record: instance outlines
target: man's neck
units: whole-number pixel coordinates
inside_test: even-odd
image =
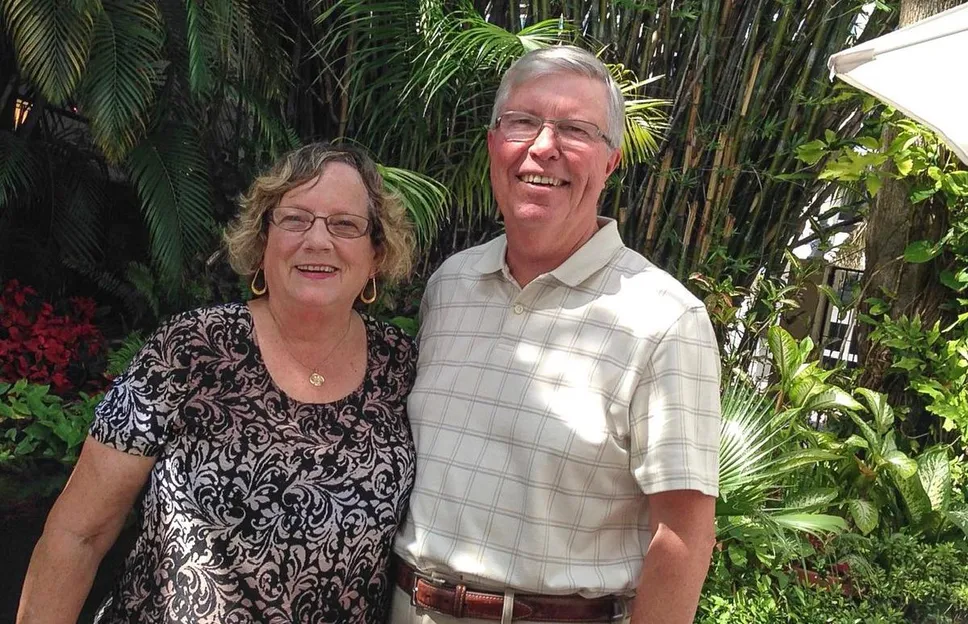
[[[552,271],[560,266],[589,240],[593,237],[598,230],[597,220],[588,228],[577,232],[566,240],[550,238],[545,231],[512,227],[506,228],[507,243],[506,262],[512,276],[518,284],[522,288],[539,276]]]

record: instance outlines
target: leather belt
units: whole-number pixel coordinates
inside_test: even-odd
[[[421,575],[405,562],[394,556],[396,569],[396,585],[411,596],[411,604],[457,618],[469,618],[501,621],[503,612],[504,595],[500,593],[472,590],[461,584],[451,584],[436,581]],[[514,594],[513,621],[583,622],[610,622],[622,619],[626,616],[624,600],[615,597],[587,598],[575,595],[559,596],[528,594]]]

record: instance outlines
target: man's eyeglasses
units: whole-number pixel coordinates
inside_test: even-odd
[[[362,237],[369,233],[371,225],[368,218],[348,213],[339,213],[328,215],[316,215],[308,210],[292,207],[277,207],[269,212],[269,221],[283,230],[294,232],[305,232],[312,228],[316,220],[323,220],[327,231],[334,237],[350,239]]]
[[[495,127],[501,130],[506,140],[514,142],[527,142],[536,139],[546,124],[550,124],[560,143],[565,146],[583,147],[591,144],[598,140],[602,140],[612,148],[611,143],[604,132],[595,124],[587,121],[568,119],[544,119],[524,112],[508,111],[497,118]]]

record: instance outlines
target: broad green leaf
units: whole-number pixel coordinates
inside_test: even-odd
[[[848,415],[858,428],[861,434],[868,444],[868,448],[878,453],[881,446],[881,439],[876,432],[859,414],[854,411],[847,411]]]
[[[845,445],[852,448],[862,448],[866,449],[869,448],[869,443],[865,439],[860,436],[856,434],[851,434],[844,442]]]
[[[874,417],[875,424],[878,434],[883,435],[893,428],[895,418],[893,409],[887,401],[887,397],[885,395],[866,388],[861,387],[856,390],[864,399],[870,411]]]
[[[793,381],[793,375],[803,362],[799,351],[798,344],[786,330],[778,326],[772,326],[767,333],[767,341],[782,381],[786,385]]]
[[[785,499],[782,505],[783,509],[802,511],[808,511],[827,507],[839,497],[840,493],[837,488],[815,488],[802,492],[798,493]]]
[[[845,306],[838,293],[829,286],[821,284],[817,286],[817,289],[824,294],[824,295],[830,303],[839,309],[843,309]]]
[[[848,502],[848,510],[852,519],[860,532],[864,535],[867,535],[877,528],[879,521],[879,513],[877,507],[870,501],[859,499],[853,499]]]
[[[937,190],[932,187],[928,188],[915,189],[909,196],[912,203],[915,204],[919,203],[931,198],[937,194]]]
[[[838,409],[846,411],[852,411],[863,410],[862,406],[845,391],[837,387],[830,386],[824,391],[810,397],[801,407],[806,411],[822,411],[832,409]]]
[[[770,517],[771,521],[784,528],[799,532],[816,535],[843,532],[847,528],[845,520],[838,516],[823,514],[777,514]]]
[[[895,471],[890,471],[890,475],[902,497],[909,515],[909,519],[912,524],[918,524],[925,516],[931,512],[931,503],[917,475],[904,479],[900,478]]]
[[[923,488],[931,503],[931,510],[936,511],[945,511],[948,505],[951,488],[951,479],[948,455],[947,450],[943,447],[938,446],[925,450],[917,459],[917,473]]]
[[[817,164],[827,152],[827,145],[822,141],[818,139],[801,145],[796,148],[796,157],[807,165],[811,166]]]
[[[871,197],[875,197],[882,186],[883,182],[879,175],[872,173],[865,179],[865,185],[868,192]]]
[[[963,508],[959,509],[952,509],[945,512],[945,518],[950,522],[956,526],[968,537],[968,508]]]
[[[957,292],[962,292],[968,285],[968,272],[963,269],[956,273],[948,269],[941,271],[939,278],[942,283],[946,286]]]
[[[800,407],[813,396],[824,391],[828,386],[815,376],[809,375],[796,375],[789,389],[788,399],[790,404],[796,407]]]
[[[939,245],[923,240],[919,241],[915,241],[909,244],[904,251],[904,260],[907,262],[917,264],[928,262],[937,256],[942,251]]]
[[[963,196],[968,196],[968,171],[955,171],[944,175],[943,182],[943,187],[954,195]]]
[[[890,465],[899,478],[904,479],[908,479],[912,477],[917,473],[918,465],[916,461],[901,451],[897,450],[890,450],[883,455],[883,459]]]
[[[908,371],[920,370],[925,364],[923,360],[913,357],[905,356],[900,358],[892,364],[893,367],[902,369]]]

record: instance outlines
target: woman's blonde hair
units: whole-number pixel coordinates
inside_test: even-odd
[[[235,272],[247,279],[252,277],[261,266],[267,240],[268,212],[276,207],[285,193],[319,177],[328,163],[338,162],[350,165],[360,174],[368,195],[368,212],[372,225],[369,236],[377,254],[377,275],[391,283],[408,277],[412,268],[415,239],[412,226],[398,197],[387,190],[373,160],[359,149],[348,145],[337,146],[326,143],[313,143],[286,153],[265,173],[256,178],[247,192],[239,199],[240,209],[237,218],[228,225],[224,235],[224,242],[230,264]]]

